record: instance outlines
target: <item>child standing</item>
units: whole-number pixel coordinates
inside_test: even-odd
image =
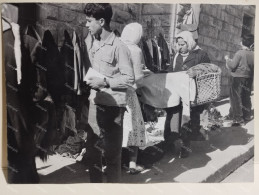
[[[250,34],[242,37],[241,45],[242,49],[236,52],[233,59],[229,59],[229,57],[225,56],[227,68],[231,71],[231,75],[230,98],[230,108],[229,115],[226,116],[225,119],[233,120],[232,126],[241,126],[252,119],[251,108],[251,97],[250,99],[251,92],[251,88],[253,80],[254,60],[254,53],[252,50],[254,43],[254,36]]]

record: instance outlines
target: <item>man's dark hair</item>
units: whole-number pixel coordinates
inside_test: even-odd
[[[108,3],[89,3],[88,5],[87,3],[84,9],[84,13],[89,17],[93,17],[98,20],[99,19],[103,18],[107,24],[108,25],[109,25],[113,14],[111,5]]]
[[[254,35],[250,34],[245,34],[247,35],[243,35],[242,38],[242,43],[244,46],[249,47],[254,43]]]

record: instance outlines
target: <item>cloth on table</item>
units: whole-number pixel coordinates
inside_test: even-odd
[[[152,106],[156,108],[163,108],[174,107],[180,104],[181,100],[183,104],[183,115],[189,117],[190,117],[190,102],[195,100],[196,93],[196,89],[195,80],[191,78],[187,75],[185,71],[181,71],[183,72],[171,73],[152,74],[144,78],[138,87],[137,92],[140,96],[140,101],[144,103]]]

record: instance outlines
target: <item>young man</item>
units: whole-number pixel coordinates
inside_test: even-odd
[[[102,163],[101,159],[103,151],[106,160],[107,170],[107,183],[116,183],[120,182],[121,172],[121,154],[123,130],[122,127],[123,123],[123,119],[126,103],[126,89],[134,83],[134,76],[133,67],[131,62],[130,53],[128,49],[112,31],[109,26],[112,16],[112,8],[110,4],[106,3],[94,4],[96,3],[90,3],[85,6],[84,11],[86,15],[86,26],[89,30],[89,32],[94,38],[94,44],[87,48],[92,66],[93,69],[101,74],[105,77],[104,79],[96,77],[90,78],[87,84],[91,87],[89,115],[89,123],[93,131],[94,132],[88,134],[88,147],[90,166],[90,181],[95,183],[102,182]]]
[[[232,126],[240,126],[245,125],[245,123],[253,119],[251,111],[251,97],[250,99],[251,92],[251,88],[253,80],[254,64],[254,52],[252,51],[252,47],[254,43],[254,37],[251,33],[242,37],[241,45],[242,49],[236,52],[233,59],[229,59],[229,57],[225,56],[227,68],[231,71],[231,76],[230,99],[230,103],[231,105],[229,114],[224,118],[227,120],[233,120]]]

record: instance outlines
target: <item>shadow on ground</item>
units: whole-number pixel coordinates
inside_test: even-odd
[[[233,146],[240,146],[245,145],[253,139],[253,135],[249,134],[247,130],[241,127],[231,127],[227,128],[221,128],[209,133],[209,141],[196,141],[191,143],[191,152],[189,157],[184,159],[179,159],[176,154],[170,153],[165,153],[162,159],[155,163],[148,169],[136,175],[130,175],[126,169],[122,169],[122,183],[152,183],[169,182],[167,183],[175,182],[175,178],[181,174],[187,172],[192,172],[192,169],[205,167],[208,162],[213,160],[208,154],[213,152],[217,150],[224,152],[228,147]],[[51,173],[47,175],[40,175],[41,183],[89,183],[89,173],[86,171],[87,169],[86,165],[82,163],[76,163],[64,167]],[[46,167],[40,167],[41,171]]]

